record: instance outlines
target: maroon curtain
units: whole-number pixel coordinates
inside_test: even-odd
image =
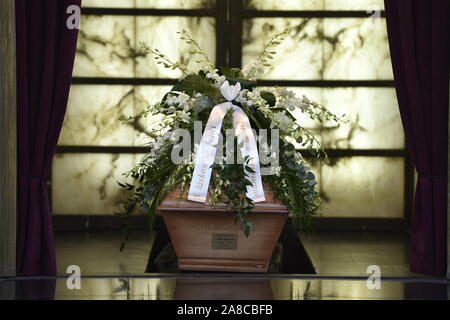
[[[18,158],[17,223],[17,273],[26,275],[47,274],[56,274],[56,266],[51,217],[49,207],[47,185],[50,173],[52,160],[65,114],[76,47],[77,29],[69,30],[66,23],[68,18],[67,9],[70,5],[81,5],[81,0],[46,0],[40,1],[16,0],[17,64],[17,94]]]
[[[449,95],[450,35],[450,0],[385,0],[385,6],[389,41],[398,101],[408,147],[419,176],[415,195],[411,229],[412,246],[411,257],[411,271],[430,275],[443,276],[446,271],[447,185],[447,156]]]

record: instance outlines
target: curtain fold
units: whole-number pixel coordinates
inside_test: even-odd
[[[389,42],[398,102],[408,147],[418,174],[418,179],[415,195],[411,225],[411,271],[429,275],[442,276],[446,274],[447,236],[447,164],[450,52],[450,1],[446,0],[385,0],[385,7]]]
[[[81,6],[81,0],[50,0],[38,1],[16,0],[17,66],[17,121],[18,167],[17,214],[17,274],[28,275],[51,275],[56,273],[56,266],[52,224],[48,193],[48,183],[52,161],[65,113],[70,86],[78,32],[67,27],[67,19],[71,16],[67,12],[67,8],[72,5]]]

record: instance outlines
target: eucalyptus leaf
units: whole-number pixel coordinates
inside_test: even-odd
[[[306,175],[308,180],[315,180],[315,176],[314,173],[310,172],[309,171]]]
[[[270,92],[266,91],[262,91],[260,94],[261,97],[265,100],[266,100],[267,104],[269,104],[270,107],[274,107],[276,103],[276,98],[274,94]]]

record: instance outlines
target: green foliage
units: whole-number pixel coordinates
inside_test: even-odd
[[[218,174],[221,180],[226,182],[226,186],[223,191],[223,193],[227,199],[225,202],[230,209],[235,213],[235,223],[239,222],[242,230],[247,238],[252,230],[252,224],[247,218],[251,213],[251,211],[254,207],[254,203],[250,198],[246,197],[247,187],[252,185],[251,181],[249,180],[247,172],[251,173],[255,172],[248,165],[249,158],[247,156],[244,160],[244,164],[227,164],[223,165],[215,164],[212,167]]]
[[[270,92],[266,91],[262,91],[261,94],[260,94],[263,99],[266,100],[267,104],[269,104],[270,107],[274,107],[276,102],[276,98],[274,94]]]
[[[197,92],[198,93],[205,95],[212,99],[213,102],[217,104],[221,99],[221,94],[219,90],[213,86],[211,84],[204,76],[196,74],[192,74],[194,75],[189,75],[185,78],[179,81],[172,89],[172,91],[177,92],[184,92],[190,96],[194,96]]]

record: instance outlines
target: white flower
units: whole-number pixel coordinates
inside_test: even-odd
[[[177,113],[177,117],[181,119],[182,122],[189,123],[190,121],[190,113],[183,110],[184,111],[180,111]]]
[[[177,97],[169,94],[166,100],[166,103],[170,106],[174,104],[175,104],[176,98]]]
[[[219,77],[215,80],[215,84],[217,88],[219,88],[225,83],[226,79],[226,77],[225,76],[221,76]]]
[[[299,101],[297,99],[293,98],[287,98],[285,102],[286,106],[290,111],[294,111],[299,105]]]
[[[247,106],[252,106],[253,105],[253,101],[252,100],[248,100],[247,102]]]
[[[287,130],[292,128],[294,124],[291,118],[285,114],[285,111],[283,111],[274,114],[274,119],[276,123],[276,126],[280,128],[282,130]]]
[[[281,166],[274,166],[276,167],[271,167],[272,173],[276,176],[280,176],[281,170],[282,169]]]
[[[181,93],[178,97],[178,99],[179,103],[183,103],[187,102],[190,98],[190,96],[184,93]]]

